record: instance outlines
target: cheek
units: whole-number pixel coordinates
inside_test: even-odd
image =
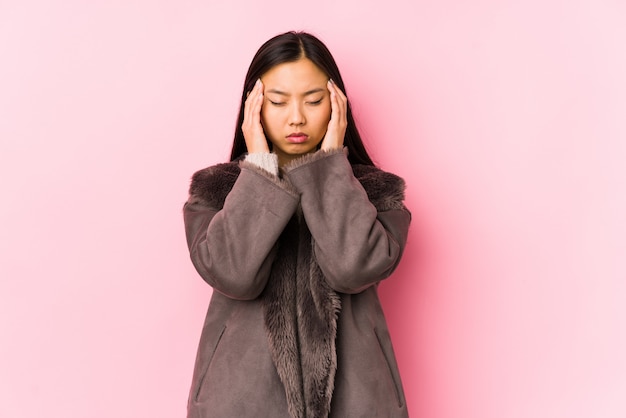
[[[282,137],[281,131],[282,127],[280,121],[280,116],[274,109],[268,108],[262,108],[261,113],[261,124],[267,139],[271,142],[274,142],[276,137]]]
[[[276,119],[275,114],[274,116],[271,110],[264,107],[261,111],[261,122],[264,128],[267,129],[271,129],[273,124]]]
[[[323,130],[325,131],[330,120],[331,115],[331,111],[330,106],[325,106],[317,109],[314,115],[315,122],[316,126],[319,130]]]
[[[327,101],[325,101],[323,106],[321,107],[320,112],[322,115],[322,119],[326,120],[327,123],[330,120],[331,116],[331,108],[330,99]]]

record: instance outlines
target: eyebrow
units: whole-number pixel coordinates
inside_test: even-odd
[[[284,96],[291,96],[287,93],[276,89],[271,89],[266,92],[268,93],[272,93]],[[325,90],[322,88],[317,88],[308,91],[303,94],[303,96],[307,96],[315,93],[322,92]]]

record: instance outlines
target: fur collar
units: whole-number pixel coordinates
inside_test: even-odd
[[[190,203],[200,203],[218,209],[222,208],[226,197],[232,188],[240,173],[240,165],[244,164],[248,167],[253,166],[247,162],[234,162],[222,163],[200,170],[193,175],[190,190]],[[404,198],[405,184],[403,179],[396,175],[382,170],[374,166],[362,165],[352,165],[353,172],[367,193],[369,199],[378,211],[404,208],[403,202]]]

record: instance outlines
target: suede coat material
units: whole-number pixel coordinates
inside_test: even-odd
[[[285,418],[407,417],[407,411],[400,378],[387,327],[377,294],[377,284],[396,268],[405,246],[411,215],[404,205],[404,183],[401,178],[371,166],[350,165],[344,152],[319,152],[300,158],[286,167],[278,177],[246,161],[221,164],[194,173],[189,199],[184,208],[186,233],[192,261],[198,272],[214,289],[201,336],[188,405],[188,418],[228,417]]]

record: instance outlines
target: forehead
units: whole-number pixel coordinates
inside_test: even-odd
[[[316,65],[308,59],[304,58],[294,62],[289,62],[277,65],[265,73],[261,78],[266,90],[275,89],[287,93],[294,94],[303,93],[314,88],[323,88],[327,82],[328,78],[324,72]]]

